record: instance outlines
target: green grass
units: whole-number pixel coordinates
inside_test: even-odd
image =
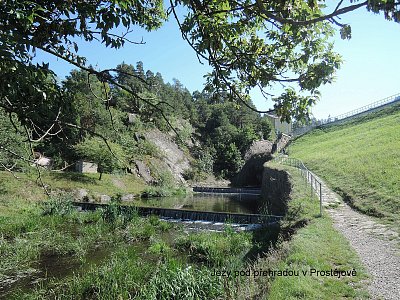
[[[156,217],[141,218],[134,214],[129,218],[117,211],[116,218],[110,218],[111,211],[100,211],[81,214],[65,209],[66,205],[56,202],[61,207],[49,210],[49,204],[42,209],[33,209],[26,218],[19,218],[19,225],[7,229],[8,223],[0,224],[1,232],[8,232],[0,241],[0,253],[2,257],[0,265],[0,280],[6,279],[20,271],[36,268],[35,262],[48,255],[55,256],[61,259],[87,253],[95,245],[107,243],[114,246],[114,253],[100,265],[93,267],[85,272],[79,272],[71,276],[60,279],[54,278],[35,285],[35,289],[18,291],[6,297],[12,299],[142,299],[212,299],[225,296],[227,288],[222,279],[210,275],[211,269],[201,263],[186,264],[186,249],[182,249],[183,245],[200,245],[205,249],[210,261],[217,260],[221,263],[220,268],[227,265],[226,255],[230,255],[228,261],[240,266],[243,261],[243,256],[250,248],[250,233],[237,234],[229,230],[224,234],[214,234],[212,239],[206,234],[193,234],[189,235],[177,230],[173,224],[161,221]],[[171,234],[180,237],[180,243],[171,238]],[[229,289],[233,291],[234,284],[230,282]],[[27,220],[33,223],[27,226]],[[199,252],[193,248],[192,252]],[[229,253],[224,252],[228,249]]]
[[[361,285],[361,280],[366,279],[366,274],[361,265],[356,254],[351,248],[347,240],[333,228],[331,219],[325,215],[324,217],[315,219],[307,226],[299,230],[290,243],[287,257],[274,268],[276,270],[292,270],[299,271],[299,276],[276,276],[272,282],[267,300],[295,299],[367,299],[368,295]],[[334,277],[310,275],[311,268],[319,271],[340,270],[356,270],[356,276]],[[303,271],[308,273],[304,276]]]
[[[103,174],[102,180],[98,180],[98,174],[86,174],[67,172],[54,172],[42,171],[42,178],[43,182],[50,190],[55,191],[59,190],[66,191],[73,191],[79,189],[86,189],[91,196],[105,194],[111,196],[118,194],[134,194],[139,195],[147,187],[143,181],[133,175],[127,175]],[[45,199],[45,195],[42,187],[37,182],[37,173],[33,172],[25,173],[14,173],[20,179],[16,179],[10,172],[0,171],[0,182],[2,183],[0,187],[0,205],[2,200],[7,201],[7,199],[26,199],[34,201]]]
[[[176,248],[187,254],[191,261],[203,263],[211,267],[221,267],[229,265],[232,260],[240,261],[242,259],[252,246],[250,233],[242,233],[238,234],[228,230],[222,234],[209,232],[198,233],[180,237],[176,242]]]
[[[342,124],[320,129],[316,129],[294,141],[290,147],[290,156],[301,159],[310,169],[325,179],[332,189],[340,194],[358,209],[368,214],[380,217],[400,228],[400,221],[398,217],[400,212],[400,104],[391,108]]]
[[[355,252],[344,237],[338,232],[333,227],[331,218],[325,213],[319,218],[319,199],[314,195],[310,196],[310,189],[296,168],[269,162],[269,166],[289,172],[292,185],[291,199],[288,204],[288,213],[283,223],[289,231],[300,224],[307,224],[298,230],[291,240],[282,242],[266,260],[259,260],[254,269],[270,270],[291,270],[299,272],[299,276],[277,276],[270,280],[267,299],[339,299],[350,298],[367,299],[368,295],[361,283],[367,276]],[[337,278],[318,276],[308,276],[311,269],[321,271],[334,269],[343,270],[356,270],[358,276]],[[307,276],[303,275],[302,271],[307,271]]]
[[[328,295],[326,300],[364,294],[355,287],[364,276],[354,255],[349,246],[332,227],[329,218],[317,218],[319,206],[316,197],[310,197],[310,192],[297,170],[284,166],[274,165],[288,171],[293,185],[288,214],[280,227],[266,228],[253,232],[234,233],[228,224],[224,233],[186,233],[174,225],[160,220],[156,217],[140,218],[133,210],[131,214],[121,213],[116,202],[103,211],[80,213],[71,210],[67,203],[56,199],[45,205],[33,201],[28,202],[22,198],[25,188],[13,191],[19,196],[12,200],[10,190],[17,188],[15,182],[9,182],[6,193],[1,196],[3,200],[0,222],[0,252],[2,259],[0,265],[0,278],[6,279],[16,273],[37,267],[37,261],[49,255],[62,259],[82,259],[82,265],[91,251],[105,246],[114,248],[100,263],[88,269],[78,271],[63,278],[46,279],[30,288],[6,297],[17,299],[190,299],[266,299],[280,293],[287,299],[305,295],[318,299],[318,295]],[[338,280],[333,282],[318,279],[301,278],[298,289],[293,293],[292,282],[281,282],[279,278],[238,276],[229,278],[211,275],[215,270],[242,271],[252,271],[262,269],[285,269],[289,266],[299,271],[307,267],[322,268],[332,267],[355,268],[360,275],[355,278]],[[293,240],[289,239],[297,230],[308,224]],[[32,184],[28,179],[25,184]]]

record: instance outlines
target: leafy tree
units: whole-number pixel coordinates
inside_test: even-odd
[[[217,91],[228,91],[229,97],[251,108],[247,103],[249,89],[259,88],[264,96],[275,101],[274,108],[281,117],[289,121],[292,116],[299,118],[307,117],[309,107],[315,103],[319,96],[318,87],[322,84],[331,82],[334,74],[342,62],[340,56],[333,51],[333,47],[329,40],[334,31],[331,24],[339,25],[343,39],[351,37],[351,29],[349,25],[340,23],[337,17],[350,11],[364,7],[376,13],[383,11],[386,19],[400,21],[400,2],[391,0],[385,1],[374,0],[364,1],[350,1],[350,5],[341,0],[331,13],[324,13],[325,1],[308,0],[290,1],[250,1],[246,0],[208,1],[193,1],[181,0],[176,2],[188,7],[189,12],[185,17],[180,19],[173,8],[174,15],[179,24],[185,38],[200,58],[209,62],[213,69],[212,73],[208,75],[208,85]],[[270,90],[276,84],[287,86],[286,90],[278,98],[271,97]],[[289,87],[297,83],[298,91]]]
[[[115,171],[124,167],[125,163],[123,160],[125,156],[123,149],[118,144],[111,142],[107,143],[108,147],[105,148],[104,141],[99,138],[93,137],[95,138],[88,138],[78,144],[74,146],[74,148],[80,158],[89,160],[98,164],[98,171],[100,174],[99,180],[101,180],[103,173],[111,173]]]
[[[7,116],[1,108],[0,111],[0,142],[0,169],[3,169],[11,171],[20,169],[24,160],[19,158],[30,159],[32,154],[28,149],[24,147],[24,139],[23,128],[19,124],[17,119],[13,116]]]
[[[101,132],[102,129],[108,126],[111,127],[110,120],[110,116],[106,106],[110,106],[111,97],[111,91],[109,85],[105,83],[101,83],[96,76],[91,76],[88,72],[80,70],[73,70],[66,78],[63,82],[63,86],[65,90],[65,95],[70,98],[71,112],[74,116],[70,116],[72,122],[80,127],[79,134],[79,139],[81,140],[90,132]]]
[[[162,1],[158,0],[142,1],[74,1],[15,1],[7,0],[1,2],[0,11],[0,75],[2,79],[0,83],[0,106],[8,113],[15,113],[23,126],[27,127],[30,131],[29,140],[40,139],[62,131],[60,127],[71,126],[63,117],[69,112],[65,108],[66,101],[72,100],[64,96],[64,91],[58,83],[53,72],[48,68],[48,64],[36,65],[32,63],[33,54],[39,49],[73,64],[83,70],[95,75],[102,82],[109,82],[111,78],[107,72],[96,72],[92,66],[86,66],[86,59],[78,55],[77,37],[87,41],[98,40],[107,47],[119,48],[129,41],[125,36],[117,36],[112,31],[119,26],[125,27],[128,33],[131,26],[139,26],[151,30],[159,27],[165,18]],[[77,126],[73,123],[72,128]]]
[[[256,127],[256,131],[260,133],[263,139],[269,139],[271,135],[272,127],[271,123],[270,122],[266,116],[265,116],[263,117],[262,117],[259,123]]]
[[[150,31],[160,27],[166,19],[167,14],[161,0],[149,0],[59,1],[3,0],[0,8],[0,106],[6,114],[11,114],[18,119],[29,141],[46,144],[47,139],[54,145],[59,138],[59,146],[53,151],[61,151],[61,146],[69,136],[84,138],[82,131],[97,130],[103,127],[111,128],[103,117],[104,111],[101,105],[96,108],[99,118],[95,120],[87,114],[87,107],[82,95],[81,100],[70,97],[71,87],[59,83],[47,64],[32,64],[32,58],[37,51],[42,51],[68,62],[90,74],[88,82],[103,88],[105,95],[108,89],[115,98],[117,107],[136,112],[160,126],[171,126],[168,117],[174,113],[191,118],[205,134],[204,140],[209,144],[218,137],[225,139],[220,130],[227,130],[225,140],[232,153],[243,152],[235,137],[241,132],[246,138],[256,131],[260,116],[248,114],[236,108],[236,104],[255,110],[247,94],[251,88],[260,88],[264,97],[273,99],[275,111],[284,119],[307,118],[309,107],[315,103],[319,95],[318,88],[323,84],[331,82],[334,74],[341,64],[341,58],[333,49],[329,39],[334,31],[334,26],[339,27],[343,38],[351,38],[351,27],[340,23],[339,16],[353,10],[364,8],[374,13],[383,12],[385,19],[400,22],[400,2],[392,0],[338,1],[332,12],[325,12],[325,1],[307,0],[226,0],[220,1],[182,0],[170,1],[168,11],[178,23],[183,36],[201,60],[209,63],[214,70],[207,76],[207,88],[202,99],[196,99],[194,106],[189,95],[177,82],[172,86],[165,85],[160,73],[147,76],[142,63],[103,70],[98,70],[87,64],[86,58],[79,56],[79,39],[88,42],[98,39],[104,46],[118,49],[126,43],[142,43],[129,40],[126,35],[135,25]],[[285,92],[273,98],[270,92],[277,83],[286,86]],[[220,104],[229,112],[219,118],[215,112],[218,106],[209,109],[205,106]],[[112,111],[113,102],[108,102],[107,96],[102,94],[106,110]],[[175,13],[179,6],[184,8],[187,14],[182,16]],[[121,35],[114,34],[116,29],[126,28],[126,32]],[[73,104],[79,102],[79,110]],[[77,85],[80,90],[86,87]],[[229,100],[232,105],[226,105]]]
[[[374,13],[384,12],[385,19],[400,21],[400,3],[392,0],[344,1],[339,1],[332,12],[324,13],[325,1],[307,0],[264,1],[258,0],[190,1],[189,0],[171,1],[168,10],[176,19],[183,35],[200,59],[206,60],[214,69],[208,76],[208,83],[218,92],[225,91],[230,98],[252,108],[248,103],[248,91],[255,87],[260,88],[266,97],[270,98],[269,89],[276,84],[298,84],[299,90],[287,90],[280,96],[272,99],[279,114],[288,121],[292,115],[299,118],[307,116],[309,107],[318,99],[318,87],[331,81],[341,62],[340,56],[333,51],[329,38],[333,33],[332,23],[339,27],[343,38],[351,38],[351,29],[349,25],[340,23],[338,16],[363,7]],[[55,83],[45,79],[55,77],[46,64],[40,66],[32,64],[32,55],[39,49],[64,60],[97,76],[101,82],[108,82],[119,86],[155,111],[160,110],[157,104],[141,96],[129,88],[121,85],[116,81],[115,69],[98,71],[86,64],[86,59],[78,55],[79,46],[76,41],[80,38],[89,42],[97,39],[107,47],[119,48],[129,41],[126,35],[134,25],[150,30],[160,27],[167,17],[161,0],[139,1],[135,0],[73,1],[23,1],[4,0],[0,8],[0,74],[3,79],[0,85],[0,105],[8,112],[15,112],[22,123],[29,115],[29,123],[37,122],[39,118],[35,113],[37,103],[49,101],[50,95],[61,92]],[[188,12],[181,20],[175,10],[179,6],[185,7]],[[119,36],[113,32],[117,28],[126,27],[126,33]],[[145,75],[140,69],[139,76]],[[63,98],[59,95],[58,102]]]

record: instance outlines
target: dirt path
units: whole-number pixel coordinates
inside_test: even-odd
[[[334,227],[342,233],[349,241],[351,245],[359,255],[360,259],[372,277],[368,287],[372,299],[391,299],[396,300],[400,299],[400,239],[398,234],[385,225],[379,224],[372,218],[354,210],[340,200],[340,197],[335,194],[324,184],[322,188],[324,196],[323,199],[323,204],[334,220]],[[334,204],[339,205],[335,208],[329,208],[330,204]]]

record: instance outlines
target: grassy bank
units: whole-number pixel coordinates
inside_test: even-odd
[[[277,276],[271,285],[268,297],[269,300],[294,299],[368,299],[368,294],[362,286],[361,281],[367,278],[366,274],[361,265],[356,254],[350,247],[347,240],[332,227],[332,221],[327,215],[322,218],[315,219],[307,226],[299,230],[287,247],[287,255],[282,261],[277,264],[276,270],[289,270],[298,271],[297,276]],[[356,271],[353,273],[348,273],[343,277],[327,275],[331,270],[352,271]]]
[[[300,159],[312,170],[324,178],[331,187],[360,210],[368,214],[382,218],[394,224],[399,230],[400,226],[399,216],[400,208],[400,105],[342,124],[320,129],[316,129],[294,141],[290,147],[290,155]]]
[[[291,240],[282,242],[272,254],[278,257],[273,264],[273,270],[286,270],[298,272],[298,276],[277,276],[271,281],[267,299],[341,299],[348,298],[367,299],[368,295],[361,283],[367,276],[355,252],[343,236],[333,228],[331,219],[325,212],[322,217],[316,217],[319,213],[318,199],[314,196],[310,200],[310,190],[299,173],[297,169],[287,166],[271,164],[275,168],[286,170],[290,175],[293,187],[289,209],[285,222],[293,224],[306,223],[306,225],[298,230]],[[344,271],[357,271],[355,276],[334,277],[320,275],[325,273],[316,273],[316,271],[329,271],[334,269]],[[258,264],[260,269],[266,269],[264,260],[260,260]],[[265,261],[270,262],[271,257]],[[296,227],[292,225],[287,228]]]
[[[98,179],[98,174],[85,174],[69,172],[51,172],[43,170],[41,175],[43,183],[51,190],[73,191],[79,189],[84,189],[93,195],[100,194],[104,194],[112,196],[118,194],[140,194],[146,188],[146,184],[142,180],[135,176],[129,174],[125,175],[103,174],[102,179]],[[38,177],[34,168],[30,172],[24,173],[14,173],[16,179],[10,172],[0,171],[0,197],[7,198],[9,194],[14,198],[16,197],[31,200],[39,200],[43,199],[43,190],[38,181]]]

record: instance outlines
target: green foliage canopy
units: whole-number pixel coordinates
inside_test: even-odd
[[[288,120],[292,117],[302,118],[308,116],[308,109],[318,98],[318,86],[332,81],[335,70],[339,68],[341,61],[340,56],[333,51],[329,38],[333,33],[332,24],[339,25],[343,38],[351,37],[351,28],[346,24],[341,24],[336,17],[350,11],[364,7],[375,13],[384,12],[385,18],[398,22],[400,18],[400,3],[394,0],[340,1],[332,12],[324,13],[325,1],[307,0],[271,0],[215,0],[211,1],[191,0],[171,0],[167,12],[174,16],[184,37],[198,55],[199,59],[209,62],[213,69],[206,82],[217,92],[224,91],[234,100],[248,106],[248,91],[256,87],[261,89],[265,97],[274,99],[277,113]],[[23,123],[35,123],[36,103],[51,102],[51,95],[59,91],[55,81],[45,79],[54,76],[46,64],[32,65],[32,55],[38,49],[65,60],[95,75],[103,82],[116,83],[116,70],[97,71],[86,64],[86,59],[78,55],[79,46],[76,42],[78,38],[88,41],[98,40],[107,47],[119,48],[129,41],[126,35],[135,25],[150,31],[160,27],[167,17],[161,0],[59,1],[21,1],[3,0],[0,9],[0,75],[4,79],[0,85],[0,104],[6,111],[15,113]],[[278,97],[272,97],[269,91],[277,82],[286,86],[297,84],[301,93],[287,90]],[[157,105],[148,101],[133,89],[123,88],[141,101],[150,104],[151,109],[157,109]],[[175,12],[178,6],[186,7],[187,13],[183,18]],[[115,28],[126,28],[125,34],[115,35]],[[57,101],[61,101],[63,95],[58,95]],[[138,75],[144,77],[144,71]]]
[[[123,104],[128,109],[143,115],[149,119],[164,120],[162,125],[169,126],[168,113],[173,113],[176,107],[187,113],[187,117],[199,120],[202,113],[208,114],[207,108],[195,109],[188,94],[177,81],[170,87],[152,91],[146,87],[162,82],[162,77],[144,71],[142,63],[137,63],[135,70],[129,66],[99,71],[87,64],[86,58],[79,56],[79,39],[88,42],[96,40],[108,47],[119,49],[126,43],[142,43],[129,40],[127,34],[137,26],[149,31],[159,28],[169,15],[175,18],[185,39],[197,54],[199,59],[210,64],[214,70],[207,76],[207,91],[218,99],[228,100],[254,110],[248,94],[251,89],[259,88],[265,97],[275,102],[274,109],[282,118],[289,120],[293,117],[300,119],[308,117],[309,107],[315,103],[319,95],[318,89],[321,85],[332,81],[336,70],[340,67],[341,57],[334,51],[329,39],[334,31],[332,24],[339,27],[343,38],[351,38],[351,29],[349,25],[340,23],[338,16],[363,7],[374,13],[383,12],[385,19],[400,22],[400,3],[394,0],[338,1],[332,12],[327,12],[325,1],[307,0],[179,0],[171,1],[166,11],[162,0],[120,0],[86,1],[75,0],[29,1],[2,0],[0,8],[0,105],[9,119],[17,118],[31,142],[40,142],[47,138],[67,136],[78,133],[77,140],[82,139],[82,130],[96,130],[85,110],[81,111],[74,109],[67,85],[60,85],[47,63],[33,64],[32,59],[37,51],[42,51],[68,62],[91,75],[89,80],[106,94],[109,87],[115,87],[122,96],[130,95],[131,99]],[[238,146],[231,126],[225,126],[232,153],[243,152]],[[281,95],[273,96],[271,92],[276,84],[282,84],[285,88]],[[177,14],[177,7],[184,7],[187,15]],[[245,137],[251,136],[251,129],[241,129]],[[167,97],[177,99],[172,104],[162,100]],[[115,30],[125,28],[125,33],[118,35]],[[108,110],[112,103],[105,103]],[[98,120],[104,120],[102,113]],[[235,120],[228,121],[235,125]],[[81,112],[82,117],[75,116]]]
[[[122,159],[126,156],[122,148],[117,144],[112,142],[108,142],[108,147],[106,147],[101,139],[94,137],[96,138],[88,138],[83,141],[75,146],[73,147],[79,155],[83,158],[98,164],[98,171],[100,174],[100,179],[102,173],[111,173],[115,171],[124,167],[125,163]]]

